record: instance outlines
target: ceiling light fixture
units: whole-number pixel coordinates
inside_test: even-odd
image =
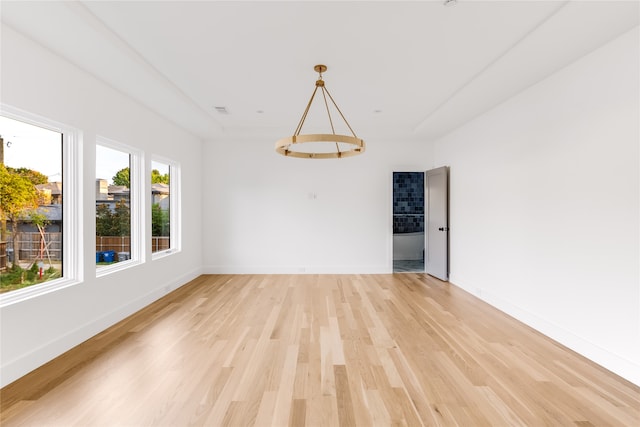
[[[319,75],[315,88],[293,135],[279,140],[275,143],[275,149],[278,153],[288,157],[308,158],[315,159],[340,158],[353,156],[361,154],[365,151],[365,142],[356,136],[353,130],[338,107],[333,98],[325,86],[325,82],[322,79],[322,73],[327,70],[327,66],[323,65],[315,65],[314,69]],[[332,132],[331,134],[300,134],[308,113],[318,89],[320,87],[322,93]],[[327,99],[327,95],[351,132],[352,136],[336,134]],[[326,151],[322,150],[312,151],[304,151],[304,147],[301,145],[306,143],[319,143],[325,146],[333,147],[335,144],[335,151]],[[317,147],[317,145],[312,145],[312,147]]]

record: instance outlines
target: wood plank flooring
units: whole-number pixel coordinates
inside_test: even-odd
[[[3,426],[149,426],[153,425],[174,426],[371,426],[404,425],[516,426],[521,425],[640,426],[640,389],[498,311],[456,287],[419,273],[384,275],[204,275],[1,390],[1,422]]]

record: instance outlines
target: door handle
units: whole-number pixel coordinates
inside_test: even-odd
[[[437,229],[440,231],[449,231],[449,228],[447,227],[441,227]]]

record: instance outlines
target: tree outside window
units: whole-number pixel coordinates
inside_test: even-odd
[[[15,290],[62,277],[62,146],[63,134],[6,117],[0,116],[0,293]]]
[[[96,263],[97,268],[131,259],[131,186],[130,167],[131,157],[130,153],[99,144],[96,147]]]
[[[152,203],[151,207],[152,225],[152,252],[158,252],[167,250],[171,248],[171,239],[170,190],[171,186],[170,177],[170,165],[156,161],[152,161],[151,182],[151,193]]]

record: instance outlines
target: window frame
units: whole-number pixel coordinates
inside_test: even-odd
[[[149,236],[148,243],[150,247],[152,261],[157,260],[181,251],[181,197],[180,190],[181,186],[180,163],[157,155],[151,155],[147,176],[147,181],[149,184],[148,196],[150,200],[148,212],[149,224]],[[169,191],[170,200],[169,204],[170,208],[170,245],[169,249],[160,251],[152,252],[151,238],[153,237],[151,227],[151,196],[152,187],[151,180],[152,162],[163,163],[169,167],[169,174],[170,178]]]
[[[96,278],[101,277],[119,271],[127,269],[145,262],[144,239],[145,232],[144,199],[144,151],[124,143],[112,139],[97,135],[95,144],[114,150],[122,152],[129,155],[130,181],[129,205],[130,211],[130,259],[125,261],[106,266],[96,266]],[[95,220],[94,220],[94,252],[96,247]],[[94,191],[94,217],[95,219],[96,200]],[[94,180],[99,177],[94,176]]]
[[[83,200],[83,134],[81,130],[45,117],[16,108],[6,104],[0,103],[0,115],[12,119],[60,133],[62,134],[62,163],[61,167],[63,187],[62,208],[62,277],[36,285],[0,294],[0,308],[27,300],[83,282],[84,274],[83,255],[84,245],[82,237],[83,227],[83,214],[82,210]]]

